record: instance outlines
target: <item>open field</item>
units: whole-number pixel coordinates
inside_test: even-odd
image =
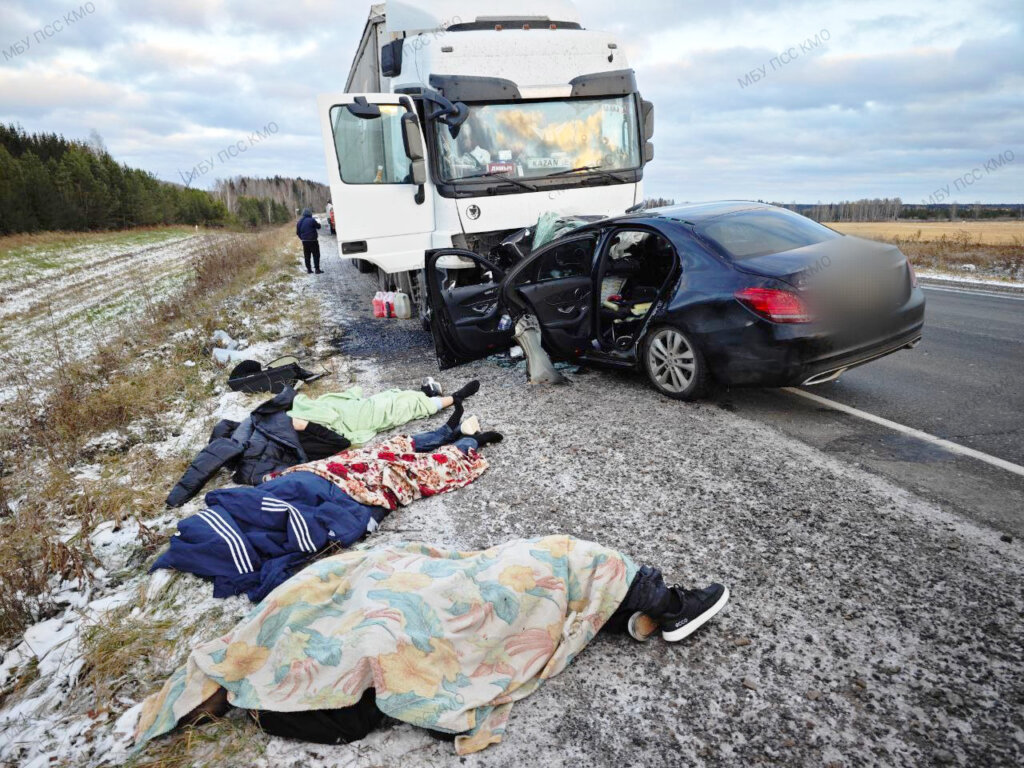
[[[948,222],[895,221],[891,222],[846,222],[828,223],[827,226],[845,234],[894,243],[910,258],[916,268],[954,274],[970,273],[974,276],[990,279],[1017,281],[1024,279],[1024,221]]]
[[[900,242],[932,242],[944,240],[971,245],[1015,245],[1024,247],[1024,221],[964,221],[942,222],[899,221],[885,222],[842,222],[826,223],[829,227],[843,233],[866,238]]]
[[[0,244],[0,322],[5,328],[0,344],[0,370],[7,373],[0,387],[0,404],[12,397],[12,385],[24,377],[11,375],[10,367],[35,380],[90,353],[119,330],[125,330],[164,299],[182,287],[201,252],[230,241],[231,236],[220,234],[195,234],[191,228],[164,228],[139,232],[74,235],[52,233],[42,236],[5,238]]]

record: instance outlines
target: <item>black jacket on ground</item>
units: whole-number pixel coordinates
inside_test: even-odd
[[[296,394],[294,389],[287,387],[284,391],[259,406],[241,423],[222,421],[213,430],[209,444],[199,453],[166,500],[167,507],[180,507],[201,491],[203,486],[225,465],[234,470],[233,481],[243,485],[259,485],[267,474],[306,462],[309,458],[288,414]],[[331,441],[342,451],[349,443],[336,434],[337,441]]]

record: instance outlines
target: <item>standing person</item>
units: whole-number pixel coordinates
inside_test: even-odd
[[[296,233],[302,242],[304,259],[307,273],[323,274],[320,268],[320,254],[318,238],[318,231],[321,227],[320,223],[314,218],[310,208],[305,208],[296,226]],[[311,255],[312,259],[313,269],[311,269]]]

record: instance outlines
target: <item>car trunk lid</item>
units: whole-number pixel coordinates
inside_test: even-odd
[[[907,260],[896,246],[849,236],[843,236],[784,252],[735,260],[734,267],[741,272],[783,281],[799,290],[801,295],[820,316],[849,318],[870,316],[880,311],[892,310],[906,302],[911,289]]]

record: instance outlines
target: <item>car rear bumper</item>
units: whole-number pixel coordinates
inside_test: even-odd
[[[746,319],[741,327],[707,336],[703,348],[713,373],[718,381],[728,386],[788,386],[822,383],[835,379],[845,371],[915,345],[921,339],[924,322],[925,298],[920,288],[914,288],[905,304],[884,319],[848,326],[840,330],[829,330],[815,324],[778,324],[759,319]]]

